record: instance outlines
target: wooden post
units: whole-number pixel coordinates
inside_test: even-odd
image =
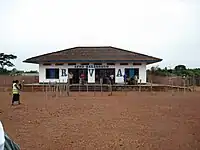
[[[88,94],[88,83],[86,84],[87,92]]]
[[[194,74],[193,76],[193,92],[195,92],[196,83]]]
[[[174,95],[174,91],[173,84],[173,80],[171,80],[171,84],[172,92],[172,97]]]
[[[32,85],[32,93],[34,91],[33,88],[33,82]]]
[[[110,91],[110,94],[108,95],[112,96],[113,92],[112,94],[112,85],[111,83],[109,87]]]
[[[59,95],[60,97],[62,93],[61,90],[61,84],[60,79],[58,84],[59,90]]]
[[[127,86],[129,85],[124,85],[124,88],[125,96],[127,96],[127,91],[126,86]]]
[[[94,84],[94,96],[96,96],[96,84]]]
[[[47,101],[47,85],[45,85],[45,98]]]
[[[184,95],[186,91],[186,79],[184,77]]]
[[[153,90],[152,87],[152,79],[151,81],[151,88],[150,86],[151,90],[150,88],[151,94]]]
[[[67,96],[69,96],[70,85],[69,80],[68,78],[67,80],[67,87],[66,88]]]
[[[48,85],[48,91],[47,89],[48,93],[47,93],[48,95],[50,91],[51,94],[51,89],[50,88],[51,82],[49,80]]]
[[[58,93],[58,89],[57,82],[55,82],[55,96],[57,100]]]
[[[103,83],[101,79],[100,80],[101,92],[101,97],[103,94],[103,86],[102,88],[103,84]]]
[[[140,93],[141,91],[141,78],[140,80],[139,91]]]
[[[79,80],[79,94],[80,96],[81,88],[81,82]]]
[[[43,92],[45,92],[45,88],[44,81],[43,82]]]

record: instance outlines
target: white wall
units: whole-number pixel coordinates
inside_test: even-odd
[[[65,64],[62,66],[57,66],[53,65],[49,66],[43,66],[41,63],[39,66],[39,82],[42,82],[40,83],[45,82],[67,82],[68,76],[62,76],[62,69],[66,69],[66,75],[68,75],[68,66],[69,65]],[[59,77],[60,75],[59,79],[46,79],[46,68],[59,68],[60,72],[59,73]]]
[[[41,63],[39,66],[39,82],[60,82],[67,82],[68,76],[62,76],[62,69],[66,69],[66,75],[68,75],[68,68],[74,68],[74,66],[69,66],[66,64],[65,64],[62,66],[57,66],[53,65],[49,66],[43,66]],[[118,83],[123,83],[124,81],[123,76],[125,72],[125,68],[139,68],[139,81],[141,78],[141,83],[146,83],[146,65],[144,62],[142,65],[134,66],[132,64],[126,65],[123,66],[118,63],[116,63],[115,66],[109,66],[109,68],[115,68],[115,82]],[[46,68],[58,68],[60,69],[59,76],[60,74],[60,79],[46,79],[46,75],[45,72]],[[94,69],[93,73],[91,77],[88,69],[88,78],[89,82],[87,83],[94,83],[95,81],[95,71]],[[120,69],[121,73],[122,76],[117,76],[118,73],[120,73],[119,71]],[[77,65],[79,65],[78,62]],[[101,64],[104,65],[106,64]]]
[[[118,83],[123,83],[124,81],[123,75],[125,74],[125,68],[139,68],[139,81],[141,78],[141,83],[146,83],[146,64],[144,63],[141,65],[136,66],[136,65],[133,66],[132,64],[126,65],[123,66],[118,63],[118,64],[115,65],[115,82]],[[118,73],[119,75],[119,71],[121,70],[122,76],[117,76]]]

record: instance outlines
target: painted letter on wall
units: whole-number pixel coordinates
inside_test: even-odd
[[[64,69],[64,68],[60,70],[60,81],[63,82],[67,82],[68,78],[68,69]]]
[[[67,76],[66,69],[61,69],[62,73],[61,71],[61,76]]]
[[[93,68],[88,68],[88,83],[95,83],[95,69]]]
[[[124,76],[124,68],[120,67],[116,67],[115,72],[115,83],[124,83],[123,74]]]
[[[88,70],[90,77],[92,77],[94,72],[94,69],[88,69]]]
[[[121,69],[118,69],[117,73],[117,77],[122,77],[122,73]]]

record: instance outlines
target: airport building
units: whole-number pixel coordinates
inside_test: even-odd
[[[56,82],[67,82],[68,80],[69,73],[73,75],[72,79],[72,83],[75,84],[79,83],[79,81],[81,74],[84,74],[86,83],[99,83],[101,78],[105,79],[106,78],[113,74],[114,80],[114,84],[119,84],[124,83],[124,75],[126,75],[126,78],[134,78],[136,75],[139,81],[144,84],[146,83],[146,66],[150,64],[162,61],[162,59],[131,51],[109,46],[100,47],[76,47],[54,52],[41,55],[26,59],[24,62],[29,63],[39,64],[39,83]]]

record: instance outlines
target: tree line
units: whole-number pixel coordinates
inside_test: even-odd
[[[147,74],[155,75],[160,76],[176,76],[189,77],[193,76],[198,77],[200,77],[200,68],[190,69],[185,67],[187,66],[184,65],[177,65],[175,68],[171,69],[170,69],[166,67],[163,69],[158,66],[154,67],[150,67],[152,68],[147,70]],[[14,74],[31,73],[37,73],[39,72],[34,70],[32,71],[27,71],[17,70],[16,68],[10,69],[9,68],[16,66],[12,63],[12,59],[13,60],[17,59],[17,56],[10,54],[0,53],[0,74]]]
[[[16,66],[12,63],[12,60],[18,59],[16,58],[18,57],[12,54],[10,54],[0,53],[0,75],[17,75],[25,73],[38,73],[38,71],[28,71],[18,70],[15,68],[13,68],[14,67]],[[10,68],[12,67],[12,68],[12,69],[8,69]]]
[[[170,69],[166,67],[163,69],[162,70],[159,66],[153,67],[150,68],[152,69],[147,70],[147,72],[150,76],[151,73],[151,75],[164,76],[174,76],[189,77],[200,77],[200,68],[193,68],[195,69],[186,68],[186,66],[184,65],[179,65],[175,66],[172,70],[170,67]]]

